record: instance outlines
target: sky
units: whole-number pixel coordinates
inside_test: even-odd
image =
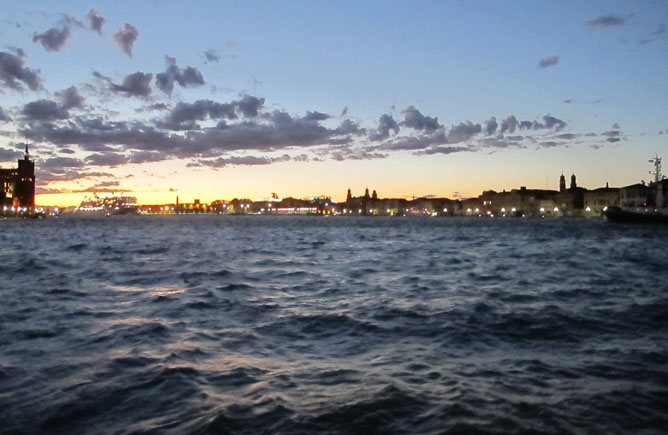
[[[560,174],[575,174],[581,187],[622,186],[651,179],[649,158],[666,155],[668,140],[668,2],[662,1],[341,1],[201,1],[186,5],[171,1],[1,1],[0,9],[0,167],[15,167],[27,144],[36,163],[37,205],[75,205],[95,191],[100,195],[125,193],[136,196],[141,204],[202,201],[207,203],[217,199],[327,196],[344,201],[347,189],[360,196],[368,186],[382,197],[436,196],[454,198],[473,197],[488,189],[557,188]]]

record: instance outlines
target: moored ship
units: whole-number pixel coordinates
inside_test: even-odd
[[[132,196],[110,196],[101,198],[94,194],[93,197],[85,199],[82,202],[75,210],[76,214],[109,215],[120,215],[139,214],[139,205],[136,198]]]
[[[646,194],[642,201],[629,205],[614,206],[610,205],[605,208],[603,212],[605,216],[609,221],[618,222],[641,223],[655,223],[668,224],[668,198],[665,197],[668,192],[668,180],[661,175],[661,158],[657,155],[652,159],[648,161],[654,164],[654,171],[649,172],[654,176],[654,181],[649,183],[646,189],[643,181],[642,186]]]

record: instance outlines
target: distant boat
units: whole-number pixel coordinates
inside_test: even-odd
[[[110,196],[101,198],[94,194],[93,197],[84,199],[74,212],[78,214],[105,215],[120,215],[139,214],[139,205],[136,198],[131,196]]]
[[[604,211],[604,215],[608,220],[613,222],[644,223],[651,223],[668,224],[668,209],[664,208],[644,207],[628,207],[608,206]]]

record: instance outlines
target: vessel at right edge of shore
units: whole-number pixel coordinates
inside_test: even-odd
[[[614,206],[609,204],[604,210],[604,214],[607,219],[613,222],[646,223],[653,223],[668,224],[668,180],[661,173],[661,158],[657,155],[648,161],[654,165],[654,170],[649,172],[654,176],[654,180],[648,184],[648,188],[649,194],[645,203],[639,204]]]

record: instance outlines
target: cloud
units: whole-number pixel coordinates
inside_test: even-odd
[[[652,32],[650,32],[647,38],[640,41],[639,43],[642,44],[646,44],[651,42],[660,40],[664,40],[666,36],[666,26],[663,24],[659,24],[658,29]]]
[[[622,141],[621,140],[621,134],[622,134],[620,130],[612,130],[604,132],[601,134],[606,137],[606,142],[610,143],[614,143]]]
[[[0,121],[5,122],[13,120],[5,113],[3,109],[0,106]]]
[[[22,155],[20,151],[9,149],[0,148],[0,161],[7,161],[19,159]]]
[[[168,116],[163,126],[170,129],[177,130],[183,129],[184,123],[195,126],[194,121],[202,121],[208,118],[215,120],[220,119],[234,120],[238,118],[237,111],[246,117],[257,117],[261,108],[264,103],[265,99],[246,95],[240,100],[229,103],[220,103],[210,100],[198,100],[193,103],[187,103],[181,102],[177,103]]]
[[[403,112],[405,117],[404,120],[403,125],[409,128],[417,130],[433,131],[437,129],[444,127],[438,123],[438,117],[434,118],[425,116],[417,109],[413,106],[410,106]]]
[[[46,51],[51,52],[58,51],[63,48],[70,36],[70,31],[69,27],[65,27],[61,28],[52,28],[43,33],[34,35],[33,38],[33,42],[40,43]]]
[[[74,86],[72,86],[60,92],[56,92],[56,96],[61,99],[62,107],[67,110],[73,108],[79,108],[83,107],[84,100],[82,96],[79,94],[78,89]]]
[[[474,124],[470,121],[466,121],[458,124],[451,127],[448,133],[448,143],[454,143],[463,142],[468,140],[475,135],[481,132],[483,127],[478,123]]]
[[[48,100],[42,99],[25,104],[21,112],[24,118],[29,121],[45,121],[69,118],[68,110],[63,107],[58,105],[56,102]]]
[[[498,126],[498,124],[495,117],[493,117],[486,121],[485,120],[484,132],[488,135],[492,135],[496,130]]]
[[[184,69],[179,68],[176,64],[176,59],[165,55],[165,59],[168,66],[166,72],[156,74],[156,84],[158,88],[166,94],[171,95],[176,81],[182,88],[202,86],[205,84],[203,76],[200,71],[196,68],[189,66]]]
[[[106,153],[92,154],[85,158],[86,164],[90,165],[105,166],[116,166],[128,163],[128,158],[124,155],[113,152]]]
[[[118,46],[122,49],[121,50],[129,56],[132,57],[132,51],[134,44],[137,39],[139,35],[138,29],[130,24],[126,23],[123,28],[118,31],[113,37]]]
[[[454,146],[441,146],[437,147],[434,147],[424,151],[424,154],[430,155],[437,154],[450,154],[459,152],[463,152],[474,151],[470,147]]]
[[[550,67],[555,66],[559,63],[559,57],[557,56],[550,56],[540,60],[538,64],[538,68],[542,68],[541,69]]]
[[[211,62],[216,62],[216,63],[220,61],[220,57],[215,49],[208,49],[203,53],[206,60],[206,61]]]
[[[315,111],[307,111],[305,117],[303,118],[307,120],[322,121],[330,118],[330,116],[326,114]]]
[[[545,128],[550,129],[554,128],[554,129],[558,131],[562,129],[566,126],[566,123],[563,121],[548,114],[543,117],[543,119],[545,123]]]
[[[129,96],[142,97],[146,97],[151,94],[151,90],[150,83],[153,77],[153,74],[149,73],[136,72],[125,77],[121,86],[112,83],[111,90],[115,92],[122,92]]]
[[[273,157],[241,156],[236,156],[225,158],[221,157],[214,160],[200,160],[196,163],[189,164],[188,166],[207,166],[217,168],[228,166],[249,166],[266,165],[278,162],[283,162],[291,160],[290,156],[286,154],[279,157]]]
[[[245,95],[241,100],[237,102],[237,106],[244,116],[249,117],[254,117],[258,116],[259,110],[264,103],[265,99],[263,98],[258,98],[253,96]]]
[[[64,168],[81,168],[85,166],[85,163],[81,160],[76,158],[66,157],[55,157],[53,158],[47,159],[40,162],[39,169],[44,170],[51,171],[55,169],[61,170]]]
[[[342,117],[347,115],[348,111],[348,107],[346,106],[345,106],[340,115]]]
[[[571,99],[565,99],[567,100],[563,100],[563,103],[567,104],[571,104],[575,103],[575,100]]]
[[[4,52],[0,52],[0,80],[8,87],[16,91],[23,92],[25,84],[31,90],[35,91],[41,89],[42,82],[37,71],[24,67],[24,58],[22,50],[18,50],[19,55]]]
[[[94,9],[90,9],[87,15],[87,18],[89,22],[90,29],[96,32],[101,35],[102,33],[102,27],[105,21],[105,18],[101,16],[99,12]]]
[[[513,133],[515,132],[518,126],[518,122],[517,118],[513,115],[511,115],[504,119],[501,123],[500,133],[502,134],[506,132]]]
[[[369,139],[373,141],[385,140],[385,139],[389,138],[390,131],[393,131],[396,135],[399,131],[399,125],[395,119],[391,115],[387,114],[383,114],[380,118],[378,123],[377,132],[369,136]]]
[[[611,27],[623,25],[627,23],[631,17],[630,16],[626,17],[617,16],[613,15],[608,15],[604,16],[600,16],[587,22],[590,27]]]

